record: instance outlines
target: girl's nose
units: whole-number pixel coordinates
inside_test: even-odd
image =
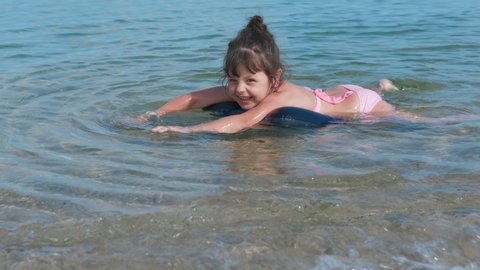
[[[236,93],[245,93],[246,91],[245,85],[242,83],[238,83],[236,89]]]

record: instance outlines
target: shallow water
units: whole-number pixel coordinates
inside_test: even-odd
[[[479,120],[469,120],[448,124],[418,124],[392,119],[379,122],[355,122],[319,129],[262,126],[237,135],[186,134],[154,135],[149,132],[155,121],[140,126],[125,122],[125,118],[159,106],[178,94],[218,84],[225,45],[246,22],[247,18],[256,13],[264,15],[280,46],[292,81],[302,85],[327,88],[344,82],[371,86],[380,78],[391,78],[402,90],[384,95],[398,109],[429,117],[440,118],[453,115],[480,115],[480,15],[479,1],[341,1],[320,4],[314,1],[218,1],[204,4],[197,1],[107,1],[9,1],[3,1],[0,28],[0,265],[6,269],[441,269],[476,269],[480,267],[480,173]],[[214,119],[208,113],[197,111],[165,117],[163,123],[191,124]]]

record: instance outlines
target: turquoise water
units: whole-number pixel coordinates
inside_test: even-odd
[[[7,269],[478,269],[480,265],[480,122],[475,120],[446,124],[416,124],[394,119],[371,123],[357,122],[322,129],[262,127],[233,135],[195,134],[152,135],[149,131],[155,121],[142,126],[125,125],[119,120],[150,110],[185,92],[217,85],[226,44],[253,14],[262,14],[276,37],[292,81],[302,85],[327,88],[343,82],[371,86],[380,78],[391,78],[402,90],[384,96],[401,110],[436,119],[453,115],[480,115],[480,1],[359,0],[322,3],[318,1],[133,1],[1,1],[0,21],[0,267]],[[208,113],[197,111],[165,117],[163,123],[190,124],[214,119]]]

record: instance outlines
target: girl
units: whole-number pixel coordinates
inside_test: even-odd
[[[229,101],[236,101],[245,112],[240,114],[224,117],[214,121],[192,126],[156,126],[152,131],[157,133],[170,132],[189,133],[194,132],[233,133],[245,130],[259,123],[273,111],[281,107],[299,107],[332,116],[344,116],[358,113],[367,114],[382,114],[394,111],[394,107],[383,100],[375,91],[354,85],[341,85],[324,92],[320,89],[314,90],[296,85],[283,79],[285,69],[280,59],[280,53],[273,36],[263,22],[263,18],[259,16],[253,16],[246,27],[229,43],[223,66],[224,77],[227,81],[226,86],[219,86],[183,95],[172,100],[153,112],[147,113],[138,117],[139,121],[146,121],[151,116],[159,117],[166,114],[196,108],[203,108],[212,104]],[[395,86],[388,80],[381,80],[379,84],[378,90],[383,91],[394,90]]]

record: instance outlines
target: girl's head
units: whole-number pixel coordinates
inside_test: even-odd
[[[280,53],[273,36],[264,24],[262,16],[253,16],[245,28],[240,31],[234,39],[229,42],[227,52],[224,59],[224,65],[223,69],[225,78],[230,78],[239,77],[239,69],[241,65],[251,73],[264,72],[269,80],[271,90],[274,91],[279,87],[284,71],[284,67],[280,58]]]

